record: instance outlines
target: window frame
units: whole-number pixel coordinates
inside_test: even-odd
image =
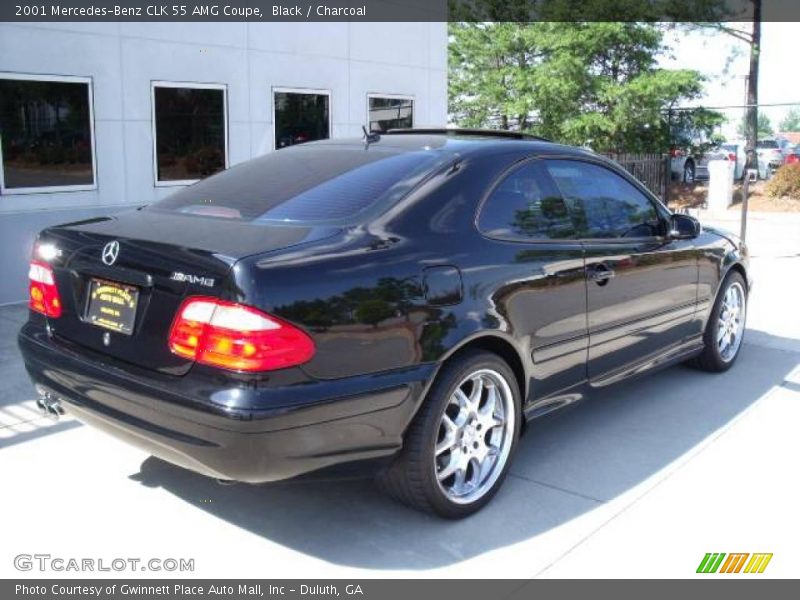
[[[278,150],[277,143],[277,130],[276,107],[275,95],[278,93],[316,95],[324,95],[328,97],[328,129],[329,135],[327,139],[333,139],[333,95],[331,89],[324,89],[297,87],[271,86],[271,100],[272,104],[271,109],[272,126],[273,142],[272,147],[273,151]],[[311,140],[315,142],[320,140]]]
[[[473,218],[473,227],[482,237],[495,241],[510,243],[572,245],[589,243],[593,245],[602,244],[611,244],[615,245],[642,242],[663,241],[669,238],[665,233],[659,236],[615,238],[589,238],[579,237],[568,239],[536,238],[518,238],[492,237],[483,232],[479,225],[479,220],[486,203],[500,185],[517,170],[534,161],[567,160],[594,165],[605,169],[621,177],[644,195],[651,203],[662,225],[667,226],[672,212],[649,190],[623,169],[607,163],[602,159],[589,156],[579,156],[567,154],[535,154],[524,156],[515,160],[499,174],[484,193],[479,202]],[[558,189],[563,200],[563,193],[554,178],[553,182]]]
[[[89,184],[82,184],[5,188],[5,171],[2,152],[2,135],[0,131],[0,196],[23,195],[53,193],[96,191],[98,187],[97,156],[96,149],[93,79],[91,76],[85,76],[50,74],[18,73],[1,71],[0,79],[24,81],[72,83],[81,83],[87,85],[87,93],[89,116],[89,128],[92,158],[91,163],[93,183]]]
[[[639,191],[652,206],[663,230],[668,231],[668,223],[671,212],[663,205],[659,199],[634,177],[622,168],[608,163],[603,160],[591,157],[555,155],[539,156],[542,161],[553,160],[567,160],[575,162],[594,165],[620,177]],[[605,238],[577,237],[576,241],[593,244],[622,244],[661,241],[668,239],[667,233],[654,236]],[[559,186],[557,180],[553,179],[563,198],[563,192]]]
[[[503,242],[530,244],[547,244],[570,245],[580,244],[580,238],[551,238],[516,236],[492,236],[481,228],[480,221],[487,204],[499,187],[518,172],[530,165],[543,162],[541,156],[526,156],[516,160],[500,173],[479,202],[474,218],[474,226],[480,235],[487,239]],[[559,193],[559,197],[563,200],[563,195],[553,179],[552,184]]]
[[[416,99],[415,95],[405,94],[395,94],[375,92],[368,92],[366,96],[366,118],[365,123],[369,126],[371,122],[370,117],[370,99],[377,98],[395,100],[411,100],[412,104],[411,125],[412,129],[416,124]]]
[[[223,129],[224,151],[224,169],[228,169],[230,165],[229,158],[228,93],[227,84],[221,83],[156,80],[155,80],[151,80],[150,92],[151,100],[151,124],[153,177],[154,187],[159,188],[177,187],[191,185],[202,178],[175,180],[160,180],[158,173],[158,161],[156,111],[155,91],[157,87],[161,88],[180,89],[215,89],[223,91]]]

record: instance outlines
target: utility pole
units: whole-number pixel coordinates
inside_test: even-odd
[[[753,5],[753,18],[747,91],[747,115],[745,127],[746,137],[746,171],[745,180],[749,179],[749,173],[752,168],[758,172],[757,144],[758,128],[758,85],[760,50],[762,7],[762,0],[751,0]],[[748,204],[748,182],[744,182],[742,189],[741,239],[744,244],[745,239]]]

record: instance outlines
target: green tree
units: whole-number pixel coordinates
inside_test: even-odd
[[[590,146],[597,151],[657,151],[665,149],[668,137],[668,125],[664,117],[664,109],[700,97],[704,80],[699,72],[685,69],[671,70],[657,67],[657,59],[664,50],[663,30],[658,24],[623,22],[542,22],[527,23],[505,22],[451,23],[449,104],[451,117],[459,125],[528,131],[565,143]],[[681,115],[683,120],[691,121],[689,129],[706,128],[708,135],[719,119],[710,118],[707,110]]]
[[[779,125],[780,131],[787,132],[793,132],[800,131],[800,109],[792,108],[781,121]]]
[[[770,137],[774,134],[774,129],[768,116],[764,113],[759,111],[757,114],[757,138],[760,139]],[[748,117],[745,117],[738,127],[737,132],[742,136],[746,136],[748,131]]]

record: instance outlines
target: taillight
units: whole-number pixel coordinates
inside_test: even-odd
[[[731,161],[736,161],[736,154],[734,153],[729,153],[728,156],[728,160]]]
[[[237,371],[267,371],[295,366],[306,362],[312,358],[315,352],[314,343],[306,333],[290,324],[252,307],[207,297],[191,297],[182,304],[172,325],[169,336],[169,349],[177,355],[205,364]]]
[[[33,310],[52,318],[57,318],[61,316],[62,312],[62,305],[52,268],[48,264],[34,260],[30,263],[29,272],[29,307]]]
[[[791,164],[800,162],[800,156],[796,154],[789,154],[786,159],[786,164]]]

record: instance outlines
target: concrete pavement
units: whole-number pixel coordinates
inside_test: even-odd
[[[800,268],[800,219],[773,215],[751,220],[749,235],[756,284],[742,353],[736,366],[724,375],[709,375],[680,366],[599,394],[574,409],[536,421],[528,429],[503,490],[486,510],[462,522],[446,522],[399,507],[380,495],[368,481],[308,482],[226,487],[157,460],[72,420],[53,423],[37,416],[13,336],[26,315],[23,307],[0,308],[0,474],[5,487],[0,515],[0,577],[18,576],[12,558],[19,553],[43,552],[66,557],[194,558],[196,571],[185,576],[312,577],[692,577],[705,552],[772,552],[775,556],[762,577],[797,577],[800,563],[800,486],[796,483],[800,453],[800,318],[797,314]],[[718,224],[738,231],[733,215]]]

